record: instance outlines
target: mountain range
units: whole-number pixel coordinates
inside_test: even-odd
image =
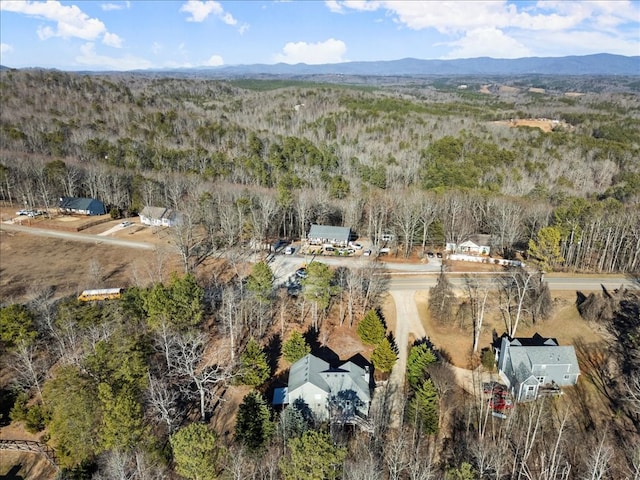
[[[528,75],[532,74],[549,75],[626,75],[635,76],[640,75],[640,56],[625,56],[603,53],[581,56],[545,57],[531,57],[512,59],[499,59],[488,57],[444,60],[407,58],[389,61],[367,61],[324,64],[267,64],[233,65],[214,67],[205,67],[135,70],[140,73],[160,73],[179,72],[186,75],[193,73],[215,77],[222,77],[272,75],[298,76],[317,75],[376,76],[480,75]],[[6,70],[10,67],[0,65],[0,70]]]
[[[498,59],[487,57],[445,60],[425,60],[410,58],[388,61],[352,62],[313,65],[305,64],[261,64],[198,68],[214,75],[230,76],[241,75],[354,75],[379,76],[460,75],[514,75],[531,74],[554,75],[640,75],[640,56],[631,57],[604,53],[581,56],[549,57],[533,57],[513,59]]]

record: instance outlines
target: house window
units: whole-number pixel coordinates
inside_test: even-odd
[[[564,380],[568,380],[570,379],[570,375],[567,374],[566,373],[563,377]]]
[[[533,392],[535,390],[535,386],[527,386],[527,392]]]
[[[539,383],[540,384],[544,384],[545,377],[544,376],[541,376],[537,377],[537,379]]]

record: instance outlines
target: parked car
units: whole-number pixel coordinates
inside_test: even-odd
[[[510,399],[497,396],[489,400],[489,407],[495,410],[504,410],[513,408],[513,403]]]
[[[324,249],[325,252],[335,252],[336,249],[332,246],[325,246]]]
[[[350,242],[349,241],[349,246],[355,249],[355,250],[359,250],[363,249],[363,247],[360,243]]]
[[[296,276],[300,278],[307,278],[308,274],[307,273],[306,268],[301,268],[296,271]]]
[[[22,209],[18,211],[17,210],[16,215],[20,216],[25,215],[29,215],[27,214],[31,211],[30,210]]]
[[[132,223],[128,221],[125,221],[120,223],[120,227],[127,227],[131,225],[132,225]]]
[[[437,252],[436,254],[437,258],[443,258],[443,256],[441,252]]]
[[[286,255],[290,255],[294,254],[295,250],[295,247],[291,246],[287,246],[284,251],[285,256]]]
[[[363,256],[370,256],[372,252],[370,249],[368,249],[363,252]]]
[[[427,254],[427,256],[430,258],[434,258],[435,255],[434,252],[430,251]]]

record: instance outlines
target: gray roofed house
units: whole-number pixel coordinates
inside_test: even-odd
[[[59,204],[59,210],[64,213],[75,213],[85,215],[102,215],[106,214],[106,209],[104,205],[101,201],[92,198],[72,197],[61,197]]]
[[[145,206],[139,215],[141,223],[145,225],[170,227],[180,223],[180,214],[169,208],[159,207]]]
[[[573,346],[559,346],[555,339],[542,337],[537,334],[530,338],[517,338],[511,339],[507,336],[502,337],[498,354],[498,368],[500,376],[507,385],[515,399],[520,402],[535,400],[543,391],[576,384],[580,371],[576,355]]]
[[[274,396],[274,404],[293,404],[299,400],[305,403],[318,421],[332,420],[348,423],[358,417],[362,419],[368,416],[371,399],[370,376],[368,368],[361,367],[350,361],[346,362],[335,368],[330,367],[329,363],[313,355],[309,354],[296,362],[290,367],[288,386],[284,389],[276,389]]]
[[[352,233],[350,227],[344,227],[320,225],[313,224],[310,228],[309,232],[307,236],[307,241],[312,245],[316,245],[329,244],[337,246],[347,246],[351,238]]]

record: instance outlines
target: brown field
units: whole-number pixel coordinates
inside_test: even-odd
[[[605,333],[599,330],[597,326],[582,319],[579,314],[575,305],[575,292],[559,292],[552,292],[554,307],[554,312],[551,318],[534,324],[528,321],[521,321],[516,335],[526,337],[538,333],[543,336],[556,338],[561,345],[571,345],[581,340],[587,344],[603,342]],[[449,325],[444,325],[429,317],[427,306],[428,300],[428,292],[422,291],[415,296],[423,325],[430,339],[437,348],[446,352],[454,365],[464,368],[469,368],[476,365],[477,359],[472,359],[472,327],[467,324],[461,325],[457,322]],[[486,313],[479,344],[479,350],[491,346],[494,329],[498,336],[505,332],[505,326],[494,303]]]
[[[114,288],[147,283],[168,277],[170,271],[180,271],[180,265],[175,251],[169,243],[166,232],[154,230],[138,224],[114,233],[113,237],[158,245],[158,252],[141,250],[99,243],[91,243],[39,236],[28,233],[0,230],[0,297],[2,301],[22,301],[44,287],[53,287],[55,297],[74,295],[87,288]],[[34,219],[21,218],[24,226],[30,223],[33,227],[61,230],[67,225],[82,228],[82,222],[95,222],[95,218],[65,216],[50,220],[42,218]],[[106,231],[124,220],[112,220],[105,218],[106,222],[80,230],[81,234],[96,234]],[[0,214],[3,220],[11,218],[16,208],[2,208]]]
[[[514,119],[507,121],[496,121],[491,123],[499,125],[507,126],[511,128],[519,127],[524,126],[530,127],[537,128],[545,132],[551,132],[554,127],[561,127],[565,129],[569,129],[572,127],[570,125],[564,122],[555,122],[550,119]]]

